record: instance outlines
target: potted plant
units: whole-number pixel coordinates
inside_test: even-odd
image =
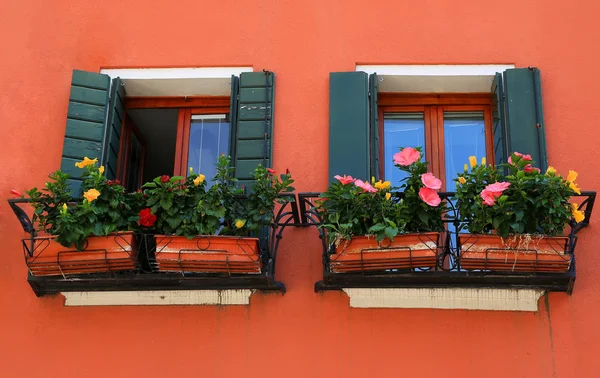
[[[59,170],[49,175],[50,180],[41,191],[35,188],[28,191],[34,211],[33,220],[38,226],[38,232],[29,240],[24,240],[27,265],[32,275],[40,276],[81,274],[114,271],[132,270],[136,268],[137,247],[133,233],[128,231],[137,218],[125,193],[125,189],[116,181],[107,180],[104,175],[104,167],[96,167],[97,159],[86,158],[81,162],[76,163],[77,168],[86,169],[82,176],[83,198],[73,199],[68,182],[69,176]]]
[[[316,208],[323,222],[321,226],[325,230],[330,248],[330,268],[332,272],[339,273],[369,270],[428,268],[435,267],[437,260],[437,250],[440,233],[443,229],[442,215],[444,210],[439,196],[436,191],[441,188],[441,181],[427,171],[427,163],[421,161],[421,150],[408,147],[394,155],[394,162],[397,167],[407,172],[408,176],[399,188],[403,193],[397,196],[389,181],[367,182],[347,176],[335,176],[336,182],[331,183],[327,191],[320,196]]]
[[[159,271],[189,273],[261,273],[262,263],[258,236],[262,229],[272,224],[274,208],[279,193],[291,191],[293,181],[289,173],[282,174],[278,177],[272,169],[258,166],[253,174],[255,182],[250,192],[244,196],[244,188],[236,188],[229,157],[222,155],[217,162],[217,172],[213,185],[209,188],[204,175],[195,173],[191,169],[188,178],[161,176],[142,186],[146,207],[140,211],[140,224],[146,231],[154,234],[155,248],[150,260],[156,262],[156,267]]]
[[[563,231],[572,219],[576,222],[582,221],[585,217],[576,204],[569,203],[569,199],[575,194],[581,194],[576,182],[577,173],[570,170],[566,180],[551,167],[544,173],[534,167],[531,156],[514,152],[504,166],[508,173],[504,175],[491,165],[477,164],[475,157],[470,158],[470,171],[465,164],[465,171],[457,176],[457,206],[463,225],[461,229],[470,233],[459,233],[460,257],[461,268],[466,269],[519,272],[563,272],[569,269],[571,261],[569,237],[563,236]]]

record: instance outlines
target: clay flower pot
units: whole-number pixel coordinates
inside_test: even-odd
[[[459,243],[461,247],[460,262],[462,269],[513,272],[536,272],[557,273],[569,271],[572,255],[567,253],[569,238],[565,237],[553,237],[534,235],[524,235],[510,236],[504,239],[497,235],[459,234]]]
[[[241,274],[261,274],[262,265],[258,238],[252,238],[228,236],[198,236],[191,239],[181,236],[154,235],[156,244],[155,257],[156,265],[159,271],[186,273],[218,273]]]
[[[330,255],[330,263],[331,271],[335,273],[396,269],[435,268],[437,260],[437,250],[440,233],[422,233],[420,234],[411,234],[397,235],[393,241],[385,239],[378,243],[374,237],[356,236],[349,241],[344,241],[335,248],[335,253]]]
[[[26,263],[31,274],[35,276],[62,276],[119,271],[136,270],[137,248],[135,237],[132,232],[123,232],[105,236],[90,236],[86,241],[85,249],[78,251],[73,248],[68,248],[55,241],[55,236],[43,237],[35,237],[31,246],[31,239],[24,239]]]

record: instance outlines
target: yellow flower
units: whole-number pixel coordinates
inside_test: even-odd
[[[371,184],[374,185],[375,183],[375,178],[373,175],[371,178]]]
[[[95,189],[91,189],[89,190],[83,194],[83,197],[90,203],[97,199],[100,194],[101,193],[97,190]]]
[[[62,210],[60,211],[62,214],[66,214],[68,207],[66,203],[65,202],[62,206]]]
[[[390,188],[391,187],[391,183],[392,182],[388,181],[383,182],[380,180],[374,184],[374,187],[378,189],[382,189],[385,190]]]
[[[103,174],[105,170],[104,166],[100,166],[99,169],[100,174]]]
[[[487,161],[486,162],[486,157],[482,157],[481,161],[481,165],[485,166]]]
[[[75,166],[79,168],[83,168],[89,165],[90,165],[94,164],[98,162],[98,158],[90,159],[88,157],[84,157],[84,160],[80,162],[75,163]]]
[[[556,169],[554,167],[550,166],[547,168],[546,175],[556,175]]]
[[[583,211],[579,210],[578,209],[578,204],[574,203],[572,205],[572,214],[574,218],[576,223],[580,223],[581,222],[585,219],[585,215]]]
[[[201,174],[198,177],[193,180],[194,185],[197,186],[203,182],[204,182],[205,178],[205,175]]]
[[[470,156],[469,159],[470,166],[473,168],[477,165],[477,161],[476,156]]]
[[[385,199],[388,200],[392,199],[391,198],[391,193],[387,192],[385,195]]]
[[[464,184],[466,183],[466,179],[463,177],[458,177],[458,181],[460,184]]]
[[[193,167],[190,166],[189,169],[189,173],[190,175],[193,174]]]
[[[246,221],[247,220],[237,219],[236,218],[235,224],[236,228],[240,229],[241,228],[245,225]]]
[[[574,171],[571,170],[570,169],[566,179],[569,183],[573,183],[577,178],[578,177],[578,173]]]
[[[581,194],[580,188],[579,188],[577,184],[573,182],[569,182],[569,185],[570,187],[575,193],[580,194]]]
[[[466,164],[464,164],[464,171],[467,172],[468,170],[468,165]]]

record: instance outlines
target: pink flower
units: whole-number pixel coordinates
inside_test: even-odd
[[[419,196],[423,201],[429,205],[434,207],[438,206],[441,202],[441,200],[438,194],[435,190],[428,188],[424,187],[419,190]]]
[[[441,189],[442,183],[442,182],[431,173],[426,173],[421,175],[421,180],[422,182],[427,188],[437,190]]]
[[[419,151],[411,147],[406,147],[401,151],[393,155],[394,162],[396,165],[407,166],[419,161],[421,155]]]
[[[512,153],[523,160],[528,161],[532,161],[532,158],[530,154],[525,155],[515,151],[515,152]],[[513,165],[512,158],[512,154],[510,157],[509,155],[508,162],[509,164]]]
[[[354,183],[356,186],[362,188],[364,192],[368,192],[373,193],[377,192],[378,190],[372,186],[372,185],[367,182],[363,182],[362,180],[356,180]]]
[[[10,193],[15,196],[17,197],[21,197],[23,195],[20,192],[14,189],[13,189],[9,191],[11,192]]]
[[[535,167],[534,167],[530,164],[529,164],[524,167],[524,172],[529,173],[533,172],[535,170],[539,173],[542,171],[539,168]]]
[[[274,174],[277,172],[273,169],[269,168],[267,168],[268,173],[270,174]]]
[[[503,191],[507,189],[511,184],[508,182],[495,182],[497,183],[490,184],[479,194],[483,200],[484,204],[491,206],[495,204],[497,198],[501,196]]]
[[[343,177],[338,175],[337,175],[333,177],[341,182],[344,186],[345,185],[355,182],[356,179],[355,179],[351,176],[344,175]]]

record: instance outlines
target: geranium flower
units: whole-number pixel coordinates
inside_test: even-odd
[[[170,181],[170,177],[167,175],[162,175],[160,179],[161,182],[164,183],[168,183]]]
[[[344,185],[350,184],[356,181],[356,179],[355,179],[351,176],[344,175],[343,177],[338,175],[337,175],[333,177],[336,179]]]
[[[524,172],[528,173],[532,173],[533,171],[537,171],[539,173],[542,171],[538,168],[534,167],[530,164],[527,164],[524,168]]]
[[[581,222],[585,219],[585,215],[583,211],[579,210],[578,207],[579,206],[577,203],[573,203],[572,206],[572,214],[576,223],[580,223]]]
[[[381,179],[374,184],[374,187],[378,189],[385,190],[389,189],[391,186],[391,182],[389,181],[382,182]]]
[[[424,202],[433,207],[437,206],[441,203],[441,199],[438,194],[435,190],[428,188],[424,187],[419,190],[419,196]]]
[[[157,219],[156,215],[152,214],[151,208],[144,208],[146,209],[142,209],[139,213],[140,218],[139,223],[141,226],[148,227],[152,227],[155,223]]]
[[[83,168],[87,166],[92,165],[98,162],[98,158],[90,159],[88,157],[84,157],[84,160],[80,162],[76,162],[75,165],[75,166],[79,168]]]
[[[401,151],[393,155],[394,164],[404,166],[408,166],[418,161],[419,161],[421,155],[419,151],[411,147],[406,147]]]
[[[201,174],[199,176],[193,180],[194,186],[197,186],[203,182],[204,182],[205,178],[205,175]]]
[[[83,194],[83,197],[90,203],[97,199],[100,194],[100,193],[98,190],[94,189],[90,189]]]
[[[437,190],[441,189],[442,183],[442,182],[431,173],[426,173],[421,175],[421,180],[422,182],[427,188]]]
[[[377,192],[378,190],[372,186],[372,185],[367,182],[363,182],[362,180],[356,180],[354,183],[356,186],[362,188],[364,192],[368,192],[373,193]]]

